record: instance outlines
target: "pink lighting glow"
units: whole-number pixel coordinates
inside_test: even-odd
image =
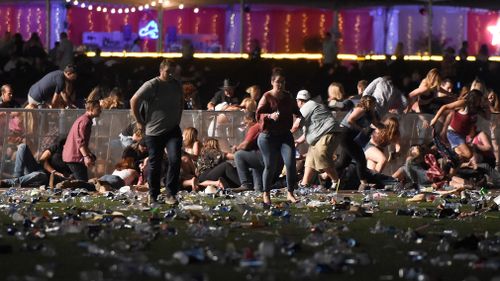
[[[487,27],[487,30],[491,33],[492,37],[492,39],[491,44],[495,46],[499,45],[500,43],[500,20],[499,18],[496,24],[497,25],[491,25]]]

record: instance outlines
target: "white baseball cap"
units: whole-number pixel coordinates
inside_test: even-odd
[[[296,100],[297,99],[304,100],[309,100],[311,97],[310,93],[306,90],[300,90],[297,94]]]

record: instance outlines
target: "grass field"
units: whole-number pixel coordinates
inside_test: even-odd
[[[184,193],[179,207],[173,208],[163,205],[156,209],[142,208],[135,198],[137,194],[121,195],[112,199],[102,196],[63,196],[28,190],[14,193],[4,192],[0,197],[0,280],[283,280],[402,280],[488,280],[499,276],[500,262],[500,213],[496,210],[474,212],[472,204],[460,206],[463,218],[459,218],[451,211],[441,211],[441,216],[452,214],[452,217],[438,218],[440,212],[437,207],[440,201],[407,204],[404,199],[392,194],[374,199],[348,193],[337,195],[336,206],[329,203],[332,194],[316,193],[303,196],[301,204],[292,206],[283,201],[283,194],[277,193],[272,209],[264,209],[255,194],[217,197]],[[396,215],[409,207],[416,212],[415,216]],[[449,202],[458,202],[454,197]]]

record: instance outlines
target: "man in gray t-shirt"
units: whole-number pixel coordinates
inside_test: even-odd
[[[139,128],[145,128],[145,141],[148,148],[149,158],[149,165],[148,182],[150,190],[150,202],[155,202],[160,192],[160,183],[162,166],[163,152],[166,146],[168,157],[168,169],[166,177],[166,186],[169,192],[165,200],[166,204],[177,204],[175,197],[178,190],[181,159],[182,133],[179,126],[183,109],[183,94],[181,84],[172,75],[175,69],[175,62],[165,59],[160,65],[159,76],[148,81],[143,84],[130,100],[132,113],[136,120]]]
[[[305,141],[310,145],[306,156],[304,176],[300,185],[305,186],[309,185],[314,171],[324,171],[331,179],[334,185],[338,179],[333,160],[333,155],[338,145],[338,140],[334,133],[339,131],[339,127],[332,114],[325,105],[318,103],[311,99],[309,92],[305,90],[300,90],[297,95],[297,104],[303,117],[301,122],[304,126],[304,135],[295,142],[300,143]]]

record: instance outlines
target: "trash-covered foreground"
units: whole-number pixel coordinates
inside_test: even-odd
[[[82,190],[46,190],[42,189],[8,189],[0,195],[0,280],[210,280],[305,280],[309,279],[346,280],[500,280],[500,215],[494,194],[484,190],[467,192],[466,196],[441,198],[430,192],[424,193],[424,203],[407,203],[405,199],[416,195],[417,191],[369,191],[364,194],[336,194],[320,188],[297,190],[301,202],[292,206],[281,200],[285,198],[284,192],[276,191],[273,195],[275,204],[270,209],[264,209],[257,193],[249,192],[237,195],[227,194],[180,193],[180,206],[172,207],[165,205],[150,209],[144,206],[146,194],[123,188],[119,191],[102,195],[91,195]]]

